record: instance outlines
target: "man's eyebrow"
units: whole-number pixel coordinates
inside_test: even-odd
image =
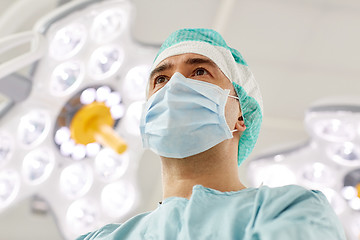
[[[188,58],[185,62],[185,64],[195,65],[198,64],[207,64],[217,67],[217,66],[212,60],[203,58]],[[165,71],[174,67],[174,64],[170,63],[164,63],[154,69],[150,74],[150,78],[151,80],[154,76],[155,75],[160,72]]]
[[[171,63],[165,63],[163,64],[162,64],[154,69],[150,74],[150,79],[152,79],[154,75],[155,75],[160,72],[165,71],[172,68],[174,65]]]
[[[218,67],[217,66],[212,60],[203,58],[190,58],[185,61],[186,64],[196,65],[194,64],[208,64],[214,66]]]

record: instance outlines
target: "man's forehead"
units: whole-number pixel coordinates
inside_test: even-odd
[[[191,53],[183,53],[185,54],[181,54],[168,57],[162,61],[151,71],[150,75],[150,79],[151,79],[156,75],[164,71],[169,70],[176,66],[180,64],[191,65],[205,64],[209,65],[214,68],[220,69],[211,59],[205,56],[199,54]]]
[[[185,54],[181,54],[168,57],[161,61],[156,67],[158,67],[162,65],[166,65],[168,64],[175,65],[181,63],[190,63],[188,64],[197,63],[207,63],[212,64],[215,66],[217,66],[211,59],[205,56],[199,54],[191,53],[183,53]]]

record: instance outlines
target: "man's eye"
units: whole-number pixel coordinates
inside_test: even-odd
[[[194,73],[195,76],[199,76],[208,74],[208,71],[202,68],[198,68],[200,69],[196,69]]]
[[[157,84],[161,84],[167,81],[167,78],[164,76],[160,76],[156,78],[154,82],[155,82],[155,86]]]

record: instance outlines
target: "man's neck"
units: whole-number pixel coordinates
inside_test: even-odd
[[[177,197],[190,198],[192,193],[192,189],[194,185],[201,185],[205,187],[214,189],[222,192],[237,191],[245,188],[243,184],[240,181],[238,175],[237,161],[236,157],[237,152],[231,156],[217,152],[215,148],[211,150],[197,155],[182,159],[176,159],[162,158],[162,170],[163,192],[163,197],[164,199],[175,196]]]

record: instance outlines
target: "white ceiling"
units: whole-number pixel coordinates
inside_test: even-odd
[[[265,113],[263,127],[257,146],[251,158],[272,150],[292,146],[304,141],[308,138],[303,125],[304,113],[309,106],[317,100],[339,96],[355,96],[360,97],[360,68],[359,64],[360,52],[360,1],[356,0],[259,0],[255,1],[233,0],[184,0],[180,1],[166,0],[133,0],[137,14],[134,20],[133,31],[134,38],[142,42],[154,44],[159,44],[174,30],[184,27],[203,27],[210,28],[214,27],[222,33],[229,45],[239,50],[247,61],[260,85],[263,95]],[[10,25],[8,30],[4,29],[0,30],[0,38],[12,32],[29,29],[41,13],[16,30]],[[0,16],[4,15],[9,6],[25,0],[0,0]]]

